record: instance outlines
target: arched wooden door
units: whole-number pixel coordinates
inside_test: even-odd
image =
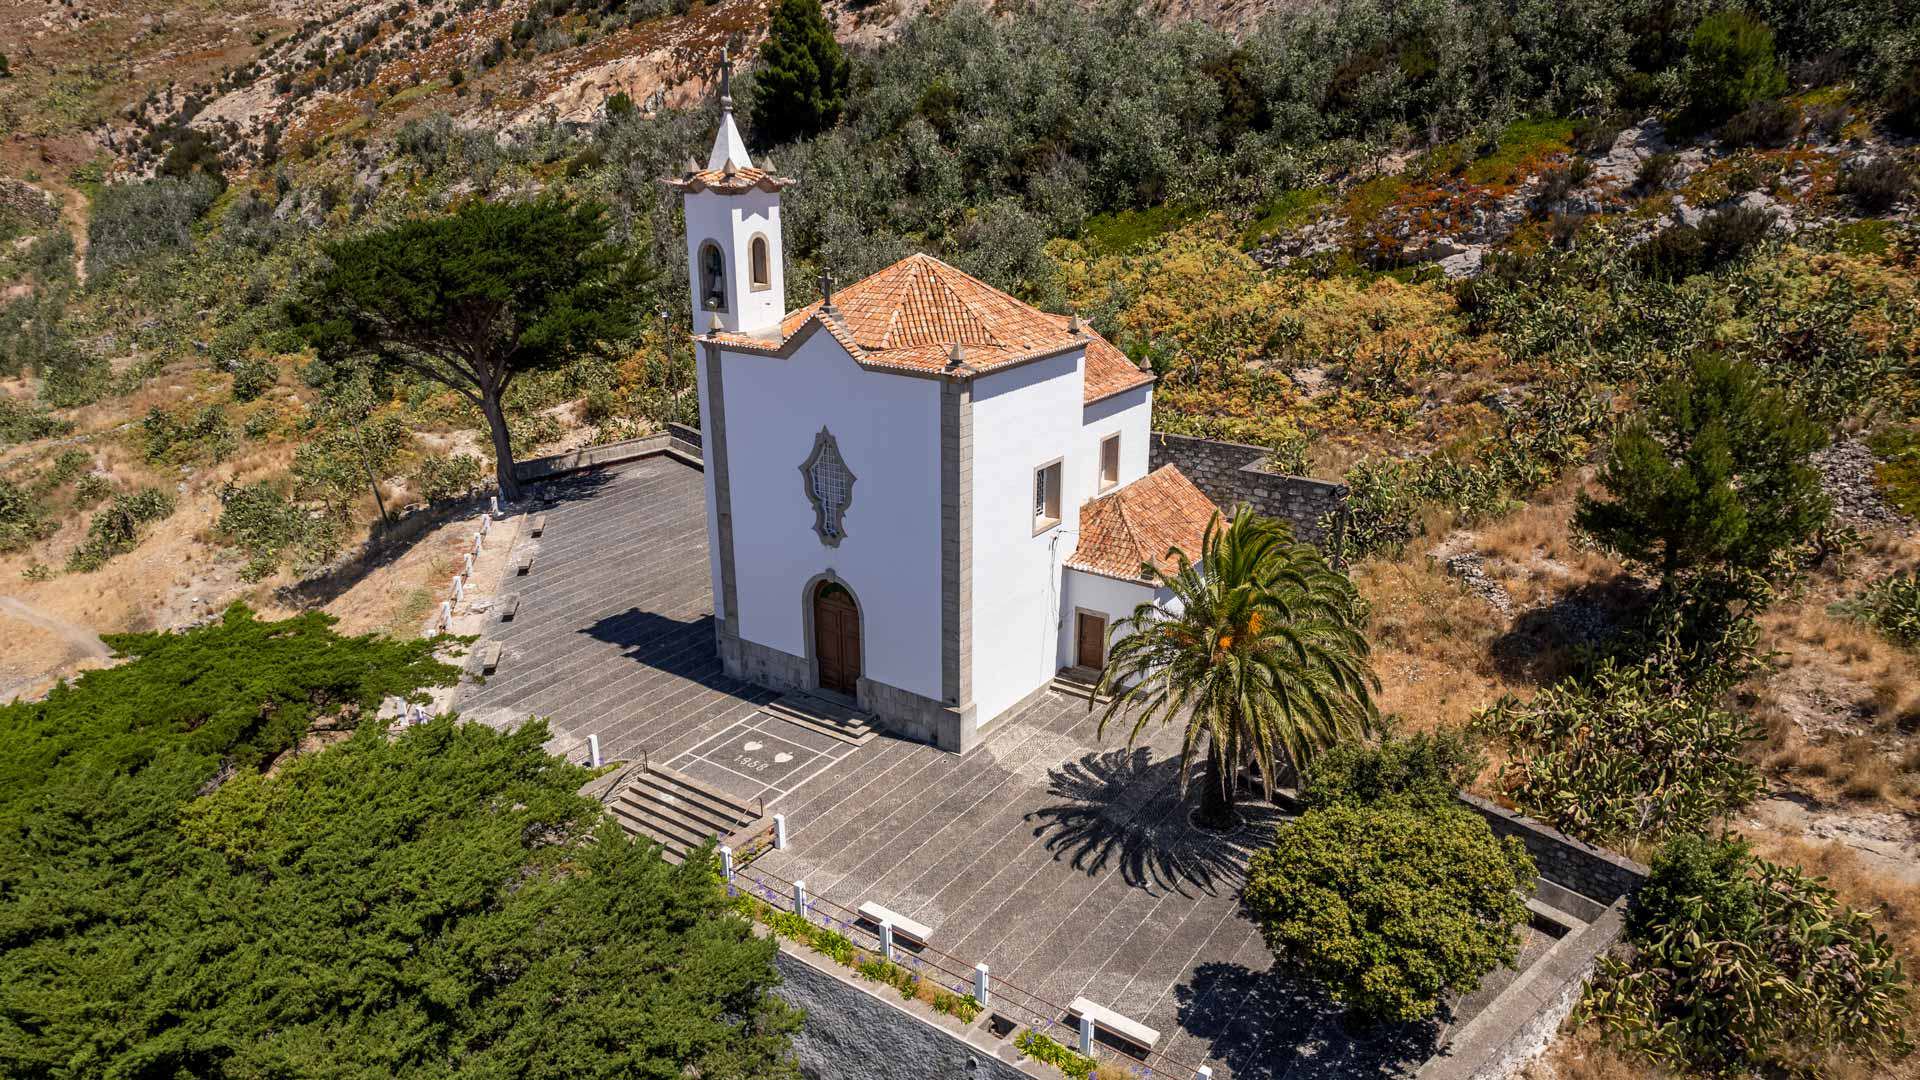
[[[813,601],[815,648],[820,688],[852,696],[857,693],[857,683],[861,673],[861,646],[859,613],[851,595],[844,587],[832,582],[824,582],[816,589]]]

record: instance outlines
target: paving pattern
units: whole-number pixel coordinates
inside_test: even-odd
[[[647,756],[788,816],[789,844],[750,867],[770,885],[804,878],[811,893],[852,909],[869,899],[932,928],[931,946],[952,957],[989,962],[998,985],[1021,988],[1005,1000],[1031,1010],[1085,996],[1162,1032],[1157,1050],[1173,1061],[1211,1064],[1222,1079],[1394,1075],[1428,1055],[1439,1032],[1426,1027],[1354,1044],[1326,1005],[1272,968],[1271,955],[1237,901],[1250,849],[1269,834],[1266,820],[1223,838],[1191,828],[1178,787],[1177,731],[1162,730],[1129,749],[1122,733],[1101,738],[1085,701],[1050,694],[1002,722],[966,757],[888,736],[855,748],[759,711],[775,694],[726,677],[715,655],[700,473],[674,461],[656,458],[559,482],[532,572],[506,583],[522,597],[516,618],[489,631],[506,653],[495,676],[464,690],[458,706],[466,716],[504,725],[546,716],[563,750],[597,732],[608,759]]]

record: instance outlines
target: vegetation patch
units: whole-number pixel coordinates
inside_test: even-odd
[[[162,489],[150,488],[132,493],[115,495],[107,507],[97,512],[90,523],[86,540],[70,554],[66,567],[69,572],[88,573],[98,570],[108,561],[135,548],[142,538],[147,526],[171,515],[177,505],[174,495]]]
[[[1054,1066],[1073,1080],[1089,1080],[1095,1065],[1094,1060],[1068,1048],[1046,1035],[1027,1028],[1015,1040],[1016,1048],[1030,1057]]]

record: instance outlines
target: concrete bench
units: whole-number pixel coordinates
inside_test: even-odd
[[[529,574],[534,561],[534,553],[528,552],[520,557],[517,564],[517,575],[524,576]]]
[[[538,537],[543,534],[545,525],[545,515],[541,514],[534,517],[531,522],[529,531],[531,536]]]
[[[479,666],[481,674],[490,674],[494,672],[500,661],[503,649],[502,644],[498,642],[490,642],[482,647],[479,657]]]
[[[520,595],[516,593],[503,596],[499,603],[499,619],[503,622],[511,622],[515,618],[520,601]]]
[[[1095,1026],[1125,1041],[1147,1050],[1151,1049],[1160,1037],[1159,1032],[1083,997],[1076,997],[1068,1008],[1069,1014],[1091,1020]]]
[[[924,946],[930,941],[931,930],[923,924],[900,915],[876,903],[870,901],[861,904],[857,910],[858,916],[877,925],[883,922],[890,923],[895,935]]]

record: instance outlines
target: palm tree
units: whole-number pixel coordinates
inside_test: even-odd
[[[1211,774],[1201,788],[1200,824],[1225,829],[1235,824],[1232,764],[1249,756],[1258,763],[1269,799],[1278,757],[1298,770],[1320,749],[1368,733],[1376,712],[1370,693],[1379,685],[1368,663],[1369,646],[1360,631],[1357,592],[1312,546],[1295,542],[1285,525],[1242,508],[1226,523],[1217,512],[1207,527],[1197,565],[1175,549],[1171,573],[1147,564],[1142,573],[1171,596],[1167,601],[1143,603],[1118,624],[1097,693],[1112,695],[1098,726],[1102,737],[1114,717],[1132,711],[1131,747],[1151,724],[1185,718],[1180,790],[1186,795],[1194,762],[1204,750]]]

